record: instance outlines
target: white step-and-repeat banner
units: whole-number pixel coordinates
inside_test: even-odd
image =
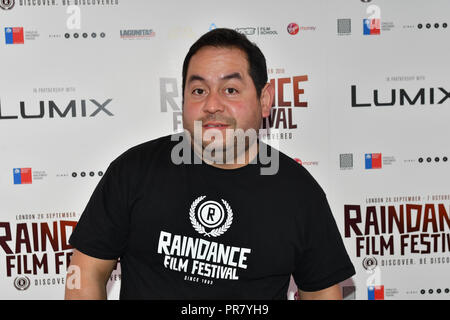
[[[276,88],[275,106],[265,126],[270,128],[264,139],[299,162],[309,170],[325,190],[349,254],[358,273],[341,284],[345,299],[450,299],[450,163],[450,64],[448,58],[450,47],[450,2],[446,0],[334,0],[230,1],[60,0],[0,0],[0,299],[63,299],[66,270],[72,251],[68,239],[98,181],[111,161],[131,146],[181,130],[181,67],[185,54],[196,39],[212,28],[225,27],[244,33],[261,48],[267,59],[269,79]],[[108,283],[109,299],[118,299],[120,287],[120,263]],[[292,280],[287,297],[295,300],[295,285]]]

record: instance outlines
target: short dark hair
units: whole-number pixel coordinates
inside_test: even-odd
[[[258,97],[260,97],[262,90],[267,82],[268,78],[267,73],[266,61],[264,56],[260,49],[254,43],[250,42],[246,36],[234,30],[225,28],[218,28],[208,32],[199,38],[191,47],[184,60],[182,74],[182,91],[184,96],[187,72],[190,61],[193,55],[202,48],[208,46],[212,46],[218,48],[236,48],[240,49],[246,53],[249,66],[248,72],[254,83]]]

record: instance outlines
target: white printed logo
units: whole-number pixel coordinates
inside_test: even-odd
[[[217,237],[226,232],[231,225],[233,220],[233,213],[231,207],[225,200],[221,199],[223,206],[218,202],[210,200],[206,201],[201,204],[199,203],[207,196],[200,196],[191,205],[189,214],[190,216],[190,220],[195,230],[201,234],[210,237]],[[209,232],[205,231],[209,229]]]

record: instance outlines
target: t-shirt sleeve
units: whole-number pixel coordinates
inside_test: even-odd
[[[73,247],[85,254],[96,258],[109,260],[116,259],[121,256],[125,249],[127,243],[129,224],[129,217],[126,198],[126,183],[124,180],[124,174],[119,165],[119,162],[116,158],[109,166],[96,187],[71,236],[69,242]]]
[[[301,249],[296,257],[295,268],[293,276],[298,288],[303,291],[316,291],[324,289],[336,284],[349,278],[355,274],[355,269],[347,253],[337,226],[325,195],[321,188],[319,193],[310,198],[304,209],[302,216],[300,237]]]

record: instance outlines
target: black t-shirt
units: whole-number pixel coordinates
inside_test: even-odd
[[[87,255],[102,259],[121,259],[121,299],[286,299],[291,274],[300,290],[317,291],[338,283],[354,275],[355,270],[347,254],[323,190],[306,169],[280,151],[278,173],[274,175],[260,175],[261,164],[251,164],[234,170],[224,170],[205,164],[174,164],[170,155],[177,142],[172,140],[170,135],[131,148],[111,163],[92,195],[70,239],[70,244]]]

